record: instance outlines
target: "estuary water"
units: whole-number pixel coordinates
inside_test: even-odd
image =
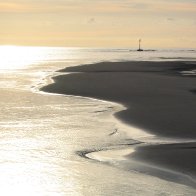
[[[0,46],[0,148],[0,195],[34,195],[38,196],[49,195],[77,195],[93,195],[97,196],[102,195],[162,195],[196,195],[196,190],[188,186],[167,180],[164,180],[139,171],[133,168],[128,170],[123,165],[127,164],[127,160],[121,155],[131,153],[133,149],[127,150],[127,145],[137,145],[138,141],[145,141],[158,142],[159,140],[152,135],[146,133],[142,130],[132,127],[123,124],[113,117],[113,113],[124,109],[123,106],[113,103],[89,98],[69,96],[45,93],[39,91],[39,88],[51,82],[50,76],[61,74],[54,71],[67,67],[105,61],[126,61],[131,60],[168,61],[172,60],[187,61],[192,61],[196,60],[195,55],[196,51],[191,49],[146,51],[143,54],[129,49],[76,48],[23,47],[9,46]],[[101,154],[84,156],[87,152],[101,151]],[[195,70],[191,70],[191,72],[181,74],[195,74]],[[138,164],[131,161],[129,164]],[[107,151],[112,151],[108,155]]]

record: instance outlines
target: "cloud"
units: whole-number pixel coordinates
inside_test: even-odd
[[[167,18],[168,21],[174,21],[174,18]]]
[[[92,24],[95,23],[95,18],[91,18],[88,20],[88,24]]]
[[[11,3],[7,2],[6,3],[4,2],[0,2],[0,11],[3,12],[19,12],[23,10],[27,10],[28,6],[27,8],[27,5],[18,3],[10,2]]]
[[[144,13],[173,12],[196,12],[196,2],[188,0],[187,1],[183,0],[152,0],[121,0],[79,0],[75,1],[71,0],[44,0],[40,1],[36,0],[7,0],[6,3],[0,0],[0,12],[7,12],[11,13],[15,12],[28,13],[55,13],[64,12],[90,13],[101,14],[118,13],[124,14],[127,13],[141,13],[146,14]]]

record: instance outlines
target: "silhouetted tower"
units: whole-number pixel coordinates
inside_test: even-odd
[[[136,51],[143,51],[143,49],[141,49],[141,39],[139,39],[139,49]]]

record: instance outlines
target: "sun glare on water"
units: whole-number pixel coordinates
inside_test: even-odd
[[[44,53],[43,47],[33,47],[15,46],[0,46],[0,70],[7,70],[22,69],[29,65],[31,65],[37,63],[43,59],[45,55]]]

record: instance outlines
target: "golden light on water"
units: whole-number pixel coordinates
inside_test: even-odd
[[[44,58],[45,54],[44,50],[42,49],[45,47],[33,47],[15,46],[0,46],[0,70],[5,70],[20,69],[25,68],[25,66],[34,64],[38,62]]]
[[[1,147],[0,151],[0,155],[2,158],[0,164],[0,188],[0,195],[9,196],[17,195],[24,196],[28,195],[29,196],[58,195],[58,193],[66,191],[70,193],[70,195],[80,195],[76,194],[78,187],[78,183],[73,172],[77,167],[69,161],[65,162],[63,157],[58,156],[56,153],[51,156],[51,148],[49,143],[46,139],[38,140],[31,137],[31,134],[27,135],[20,139],[19,138],[15,139],[10,137],[9,140],[1,141],[0,143]],[[57,152],[60,149],[54,148]],[[54,142],[51,146],[55,146]],[[66,151],[66,147],[64,150]]]
[[[73,171],[76,170],[72,164],[64,159],[64,157],[59,156],[58,151],[65,151],[65,155],[67,155],[66,151],[67,149],[64,144],[58,148],[55,147],[59,145],[59,140],[55,139],[50,143],[47,136],[54,130],[56,133],[52,135],[57,135],[56,129],[51,129],[47,133],[43,122],[50,110],[45,111],[41,118],[38,116],[41,115],[44,105],[48,103],[48,99],[39,104],[46,96],[40,96],[25,89],[28,84],[34,84],[34,80],[38,75],[38,80],[41,81],[40,73],[48,68],[40,66],[38,69],[29,69],[29,66],[36,64],[48,62],[48,58],[52,61],[61,58],[67,58],[70,54],[69,50],[63,49],[58,49],[43,47],[4,46],[0,46],[0,74],[1,90],[0,103],[1,113],[0,128],[1,132],[0,149],[0,155],[1,159],[0,164],[0,195],[7,196],[18,195],[22,196],[31,195],[35,196],[50,195],[58,195],[66,191],[74,195],[78,195],[80,194],[75,194],[78,182]],[[19,70],[22,69],[21,74],[15,74],[14,70]],[[51,121],[51,128],[52,127],[55,121]],[[50,126],[47,122],[46,127]],[[38,121],[39,117],[41,120],[39,123]]]
[[[126,109],[112,103],[79,97],[67,96],[57,96],[49,94],[36,93],[32,90],[34,87],[39,88],[45,81],[46,75],[51,75],[54,71],[69,65],[87,64],[94,62],[99,62],[105,58],[109,61],[116,59],[136,59],[142,60],[142,53],[140,57],[137,53],[108,50],[96,50],[73,48],[34,47],[0,46],[0,80],[1,84],[0,97],[0,127],[1,131],[0,138],[0,196],[11,196],[15,195],[26,196],[44,196],[67,195],[71,196],[90,195],[136,195],[158,195],[162,194],[173,195],[179,194],[194,195],[195,191],[188,187],[182,186],[172,182],[159,179],[150,174],[146,175],[145,164],[141,163],[144,173],[138,172],[139,164],[128,160],[124,155],[130,154],[134,150],[121,149],[123,144],[125,147],[134,138],[140,138],[152,144],[153,138],[136,129],[123,125],[118,121],[113,119],[113,113]],[[144,55],[143,59],[157,59],[160,54],[167,57],[178,57],[180,53],[173,52],[163,53],[154,52],[149,55]],[[108,148],[108,151],[99,151],[86,155],[89,159],[79,156],[77,152],[85,152],[99,150]],[[175,179],[179,179],[182,177],[171,173],[167,178]],[[117,128],[119,128],[119,133],[111,137],[111,131]],[[157,166],[153,172],[162,174]],[[154,142],[159,143],[158,137]],[[168,173],[163,173],[166,178]],[[19,72],[11,71],[19,69]],[[134,163],[137,167],[134,171]],[[191,52],[192,57],[195,54]]]
[[[77,48],[79,50],[80,48],[57,47],[50,47],[30,46],[17,46],[9,45],[1,46],[0,44],[0,70],[13,70],[24,69],[32,65],[39,65],[44,63],[48,64],[49,63],[61,62],[62,63],[63,61],[70,62],[74,59],[79,59],[81,56],[78,52],[76,53]]]

